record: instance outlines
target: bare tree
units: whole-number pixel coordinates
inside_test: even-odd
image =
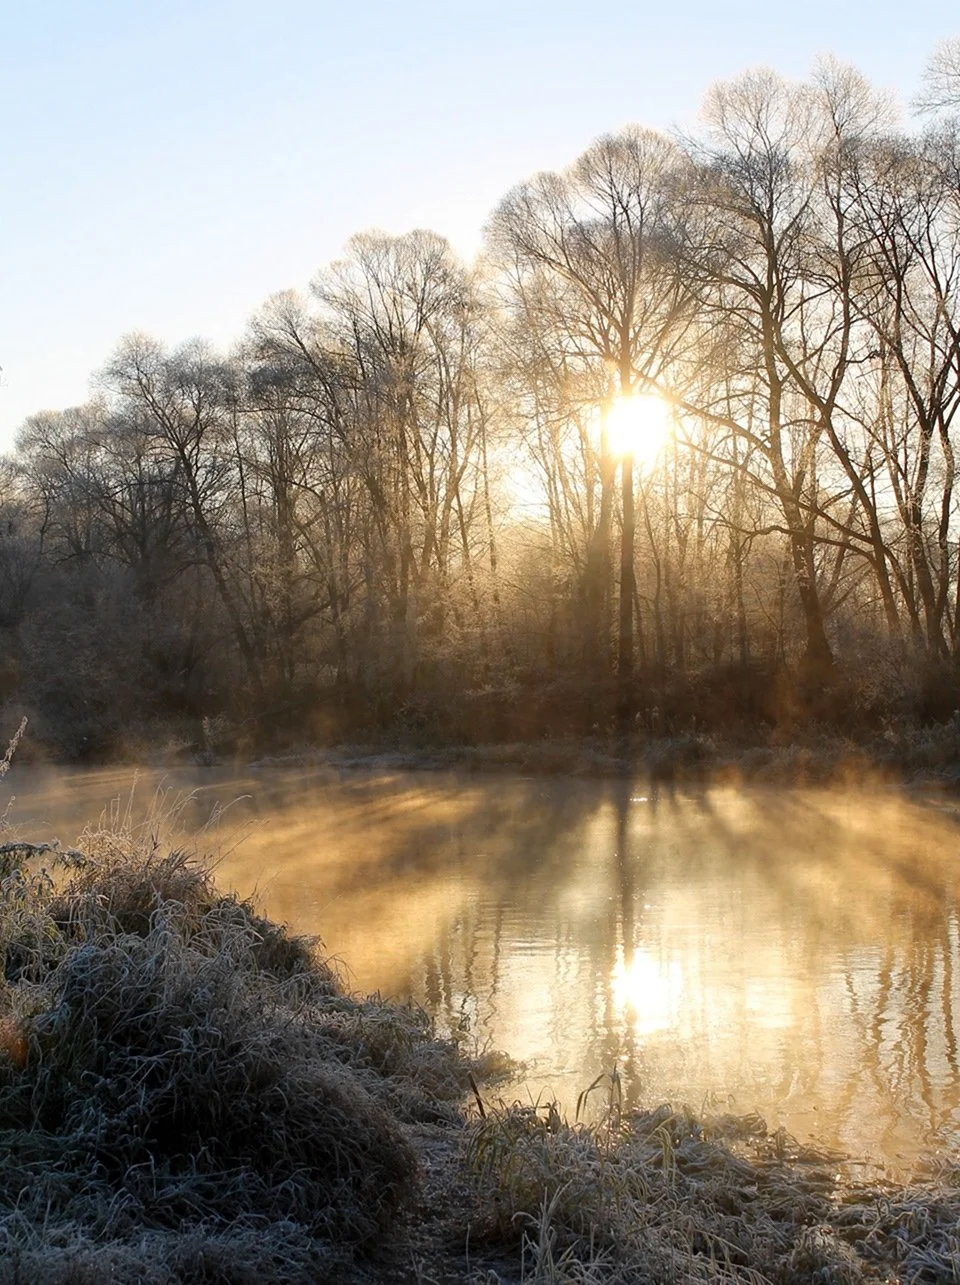
[[[149,439],[156,458],[175,470],[191,531],[228,618],[252,690],[262,701],[263,687],[255,624],[245,617],[229,569],[227,524],[230,502],[230,475],[229,432],[237,397],[236,372],[217,358],[207,346],[196,341],[168,354],[161,345],[141,335],[131,335],[121,345],[101,376],[104,384],[116,400],[117,407],[136,416]]]
[[[923,89],[914,102],[915,108],[922,113],[931,113],[960,107],[960,37],[952,37],[941,42],[934,51],[925,69]]]
[[[549,361],[534,373],[541,385],[545,375],[559,385],[559,405],[582,440],[585,408],[633,394],[657,383],[684,342],[689,325],[688,296],[674,253],[672,179],[683,159],[667,139],[647,131],[632,129],[600,139],[563,174],[544,174],[514,190],[499,207],[488,228],[488,251],[501,272],[503,302],[519,324],[550,335],[540,346]],[[605,654],[608,623],[610,549],[616,460],[602,426],[598,446],[599,497],[586,563],[587,648],[592,656]],[[621,544],[618,646],[621,703],[629,700],[633,672],[634,566],[634,504],[632,459],[629,453],[622,459]],[[566,434],[556,435],[554,482],[563,470],[562,453]]]
[[[370,233],[352,240],[349,257],[318,276],[313,287],[332,346],[355,372],[350,418],[350,452],[371,504],[370,551],[382,573],[392,624],[398,638],[403,686],[413,689],[423,629],[435,638],[444,635],[448,593],[454,568],[467,569],[470,557],[469,529],[477,502],[483,412],[479,406],[476,373],[478,331],[475,298],[469,277],[444,240],[431,233],[415,232],[397,239]]]

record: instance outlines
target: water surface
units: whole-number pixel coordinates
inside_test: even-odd
[[[524,1099],[558,1097],[571,1112],[579,1094],[600,1072],[618,1071],[627,1105],[665,1100],[764,1114],[772,1124],[897,1167],[929,1148],[954,1145],[960,1117],[960,936],[957,892],[958,827],[953,816],[887,791],[720,789],[685,795],[622,782],[304,771],[196,769],[167,774],[168,805],[179,791],[197,790],[180,819],[189,829],[203,823],[215,803],[232,805],[204,844],[221,844],[220,880],[246,893],[257,890],[268,912],[302,932],[316,933],[341,961],[352,988],[411,998],[428,1007],[443,1028],[504,1050],[526,1063],[525,1081],[508,1092]],[[17,797],[12,816],[29,837],[56,833],[72,843],[82,823],[128,808],[132,771],[53,773],[15,766],[7,782]],[[149,803],[159,774],[140,773],[131,811],[139,816]]]

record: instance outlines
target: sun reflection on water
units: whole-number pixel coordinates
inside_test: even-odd
[[[677,1013],[683,1011],[684,997],[684,976],[680,960],[662,960],[646,949],[635,949],[627,962],[621,950],[611,973],[611,987],[614,1006],[621,1018],[630,1024],[636,1035],[649,1035],[663,1031],[675,1025]]]

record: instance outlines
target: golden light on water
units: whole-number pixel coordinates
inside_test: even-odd
[[[646,393],[620,396],[615,399],[607,412],[605,424],[609,449],[617,456],[631,455],[640,465],[651,465],[657,458],[668,436],[671,423],[671,409],[667,402],[659,395]]]
[[[683,975],[680,963],[675,960],[664,960],[645,950],[637,949],[628,962],[621,956],[614,965],[611,977],[612,996],[615,1009],[630,1022],[636,1034],[649,1035],[666,1029],[674,1023],[681,1008],[681,994],[683,987]]]
[[[299,933],[318,934],[352,991],[410,997],[432,1014],[440,1029],[510,1053],[523,1065],[523,1083],[506,1090],[520,1101],[558,1101],[572,1119],[582,1092],[601,1071],[617,1067],[626,1107],[685,1102],[760,1114],[789,1133],[900,1169],[955,1135],[960,1111],[960,987],[960,907],[956,875],[956,809],[934,809],[871,787],[832,789],[714,788],[701,795],[639,787],[611,794],[609,783],[561,778],[259,768],[250,772],[185,766],[139,777],[145,808],[161,784],[188,791],[189,806],[175,816],[177,843],[220,852],[217,881],[260,898],[270,915]],[[140,823],[129,768],[55,772],[32,766],[18,786],[17,815],[41,837],[75,836],[87,817],[125,811]],[[217,802],[234,805],[193,839]],[[256,819],[239,848],[235,836]]]

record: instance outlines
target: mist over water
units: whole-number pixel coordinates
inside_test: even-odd
[[[526,1063],[523,1082],[506,1090],[509,1097],[558,1097],[572,1115],[578,1095],[600,1072],[618,1069],[627,1106],[669,1100],[737,1112],[756,1110],[790,1131],[896,1167],[952,1137],[960,1121],[960,935],[957,894],[958,826],[953,815],[884,791],[717,789],[695,794],[655,792],[642,783],[492,777],[259,770],[193,769],[166,774],[167,806],[180,792],[197,791],[179,817],[187,831],[204,824],[215,804],[233,804],[198,846],[221,851],[219,881],[259,896],[268,913],[301,932],[317,933],[342,964],[350,988],[412,998],[428,1007],[445,1031],[461,1031]],[[82,825],[129,806],[131,770],[49,772],[17,765],[9,778],[13,819],[25,836],[75,840]],[[150,806],[160,774],[141,773],[132,801],[134,820]]]

